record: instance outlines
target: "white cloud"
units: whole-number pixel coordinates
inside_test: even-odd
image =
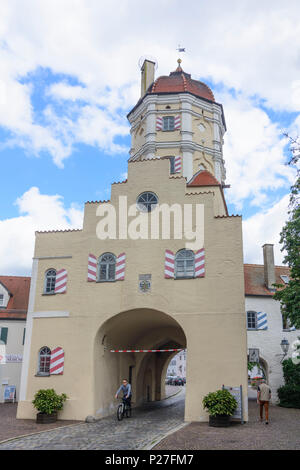
[[[0,6],[0,75],[2,82],[0,86],[0,124],[15,134],[15,142],[36,154],[43,150],[50,152],[56,164],[62,166],[63,160],[69,156],[78,140],[106,150],[111,146],[114,152],[125,150],[115,144],[115,137],[126,132],[125,118],[122,124],[111,116],[119,109],[123,119],[126,110],[135,104],[139,95],[139,74],[137,64],[139,57],[149,53],[159,60],[158,74],[166,74],[175,68],[177,55],[176,48],[179,40],[188,50],[182,66],[195,77],[208,78],[240,91],[247,96],[255,95],[265,100],[265,104],[275,109],[299,111],[300,24],[299,20],[300,6],[297,0],[286,2],[266,0],[262,3],[257,0],[228,0],[225,5],[222,0],[213,2],[197,1],[189,2],[189,8],[179,0],[153,1],[142,13],[139,0],[121,1],[75,0],[27,0],[26,4],[17,0],[2,0]],[[39,67],[44,67],[56,73],[74,77],[81,85],[72,86],[63,80],[49,88],[49,96],[56,100],[64,100],[64,109],[81,100],[86,100],[87,109],[83,108],[83,115],[79,115],[74,129],[79,131],[77,141],[68,121],[53,111],[57,124],[52,120],[41,123],[35,117],[31,94],[34,81],[29,75]],[[93,118],[94,125],[89,131],[86,127],[87,114],[97,115],[99,109],[108,116]],[[107,130],[107,122],[115,121],[110,128],[109,136],[103,137]],[[19,84],[19,79],[26,75],[30,84]]]
[[[274,244],[274,252],[275,264],[279,265],[282,264],[284,254],[279,249],[283,246],[279,245],[280,233],[288,217],[287,213],[289,201],[289,197],[287,194],[271,208],[265,211],[261,211],[243,221],[244,260],[246,263],[263,264],[262,251],[262,246],[266,243]]]
[[[284,152],[287,140],[282,136],[282,132],[277,123],[272,123],[267,114],[248,98],[240,94],[236,97],[226,93],[222,94],[228,131],[225,135],[224,156],[227,172],[227,181],[232,187],[227,193],[229,202],[235,204],[237,209],[241,210],[246,199],[254,206],[266,207],[273,202],[269,192],[284,188],[288,191],[294,177],[294,170],[285,164],[286,159]]]
[[[1,242],[0,247],[1,273],[7,273],[13,275],[29,275],[30,273],[34,250],[35,230],[58,230],[76,228],[82,228],[83,211],[75,205],[72,205],[68,208],[65,207],[61,196],[57,195],[42,195],[37,187],[32,187],[20,197],[16,201],[20,215],[16,217],[0,221],[0,236]]]

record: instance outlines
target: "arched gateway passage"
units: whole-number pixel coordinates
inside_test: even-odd
[[[186,336],[180,324],[171,316],[159,311],[151,309],[135,309],[114,315],[102,325],[96,334],[94,352],[95,402],[95,414],[104,416],[112,413],[115,407],[114,395],[123,378],[127,378],[132,385],[133,397],[133,405],[138,405],[146,401],[162,400],[165,395],[165,380],[166,370],[171,357],[177,353],[171,352],[137,353],[133,352],[119,353],[114,353],[110,350],[145,349],[186,349]]]

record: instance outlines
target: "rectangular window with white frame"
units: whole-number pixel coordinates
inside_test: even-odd
[[[164,117],[163,118],[163,131],[173,131],[175,128],[175,120],[174,116],[166,116]]]
[[[257,312],[253,311],[247,311],[247,329],[250,330],[256,330],[257,328]]]

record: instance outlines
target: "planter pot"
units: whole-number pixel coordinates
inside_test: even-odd
[[[230,415],[218,415],[216,416],[209,416],[209,426],[216,427],[226,427],[230,426]]]
[[[48,415],[49,414],[38,412],[36,418],[36,422],[40,424],[45,424],[52,423],[57,421],[57,412],[53,412],[52,414]]]

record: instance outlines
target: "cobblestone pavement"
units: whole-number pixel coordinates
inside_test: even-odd
[[[80,421],[59,420],[54,423],[46,424],[39,424],[34,420],[16,419],[17,403],[0,403],[0,442],[6,439],[12,438],[18,436],[34,433],[63,426],[70,425],[76,423],[80,423]]]
[[[160,402],[152,402],[138,409],[133,409],[131,418],[124,418],[122,422],[118,422],[115,415],[105,418],[94,423],[84,423],[62,428],[58,428],[38,434],[33,435],[16,439],[0,444],[0,450],[9,449],[13,449],[17,450],[21,449],[32,450],[40,449],[49,450],[68,450],[72,449],[85,450],[89,449],[106,450],[122,450],[143,449],[155,442],[158,438],[163,436],[183,423],[184,409],[185,387],[179,387],[180,391],[177,395],[169,398]],[[172,389],[177,391],[175,387]]]
[[[235,424],[227,428],[219,428],[209,427],[207,423],[194,422],[165,438],[157,445],[152,449],[156,450],[265,450],[300,450],[300,409],[291,409],[274,406],[270,406],[269,415],[269,426],[259,420],[259,410],[255,399],[249,400],[249,422],[243,425],[239,424]]]

